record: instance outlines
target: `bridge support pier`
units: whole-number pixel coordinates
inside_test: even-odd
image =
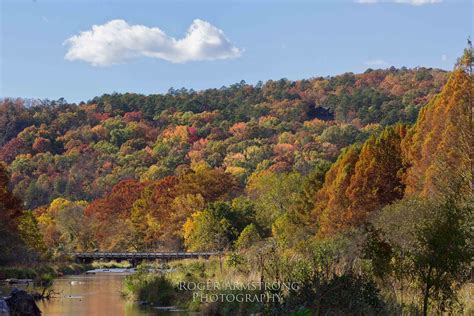
[[[76,257],[74,261],[79,264],[88,264],[92,263],[92,259],[88,258],[82,258]]]

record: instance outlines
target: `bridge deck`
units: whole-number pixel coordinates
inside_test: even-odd
[[[77,259],[119,259],[123,260],[132,259],[138,259],[142,260],[151,259],[159,259],[170,260],[174,259],[197,258],[208,258],[215,255],[220,254],[217,252],[90,252],[86,253],[74,253],[73,256]]]

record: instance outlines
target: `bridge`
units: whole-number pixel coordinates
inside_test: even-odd
[[[208,259],[212,256],[221,254],[218,252],[84,252],[80,253],[73,253],[72,255],[77,263],[90,263],[95,260],[99,260],[106,261],[110,260],[121,261],[126,260],[132,263],[134,266],[138,263],[144,260],[154,260],[167,261],[192,258],[201,258]]]

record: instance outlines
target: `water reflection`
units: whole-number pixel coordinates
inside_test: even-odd
[[[85,275],[66,276],[55,280],[53,285],[55,292],[60,292],[55,299],[36,302],[41,310],[44,316],[63,316],[67,315],[78,316],[119,316],[168,315],[191,315],[187,313],[157,311],[152,307],[146,307],[128,302],[119,294],[122,286],[122,281],[126,274],[122,273],[98,273],[91,275]]]

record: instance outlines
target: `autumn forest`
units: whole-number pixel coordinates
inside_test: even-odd
[[[225,254],[228,268],[245,273],[257,268],[267,280],[298,280],[303,286],[295,293],[286,293],[285,303],[261,307],[267,315],[347,315],[394,314],[412,315],[448,312],[455,314],[474,311],[464,299],[472,257],[473,166],[472,79],[472,49],[467,48],[451,72],[429,68],[403,68],[371,69],[359,74],[352,73],[294,81],[284,79],[251,85],[243,81],[227,87],[203,90],[171,89],[164,95],[106,94],[78,104],[57,100],[3,99],[0,105],[0,266],[30,266],[38,263],[67,260],[68,254],[81,251],[217,251]],[[336,293],[329,298],[323,294],[325,290]],[[357,297],[357,303],[347,301],[350,296]]]

